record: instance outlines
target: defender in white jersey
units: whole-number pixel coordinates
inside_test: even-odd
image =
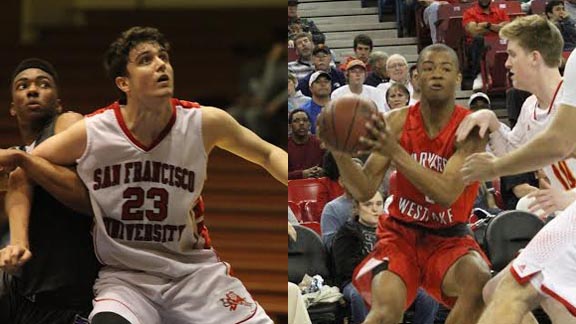
[[[572,203],[561,213],[538,233],[507,269],[486,285],[485,292],[495,289],[487,308],[480,320],[479,324],[498,323],[535,323],[529,312],[539,304],[543,307],[554,323],[576,323],[576,203]],[[557,99],[557,111],[547,127],[528,142],[511,152],[498,158],[489,153],[476,154],[468,158],[462,170],[465,181],[486,180],[499,176],[519,173],[537,169],[574,156],[576,144],[576,83],[576,54],[572,53],[567,63],[564,76],[563,95]],[[514,85],[519,84],[536,83],[538,77],[547,80],[547,75],[538,76],[538,61],[547,58],[559,59],[562,47],[561,35],[555,26],[543,18],[536,16],[528,16],[514,21],[502,29],[500,34],[509,40],[508,47],[509,57],[507,64],[513,73]]]
[[[203,223],[202,204],[200,195],[206,175],[207,156],[216,145],[260,165],[282,183],[287,184],[287,154],[282,150],[262,140],[222,110],[172,98],[174,77],[168,54],[169,44],[161,33],[153,28],[134,27],[126,31],[109,47],[106,58],[108,72],[122,93],[122,100],[94,113],[36,148],[32,155],[0,150],[0,165],[6,168],[18,166],[25,171],[13,172],[11,187],[16,193],[15,204],[21,204],[24,215],[29,205],[29,188],[25,178],[26,172],[44,172],[52,176],[49,162],[61,165],[72,165],[77,162],[77,172],[90,194],[90,200],[95,218],[94,234],[96,255],[104,265],[95,284],[94,309],[90,316],[92,324],[129,323],[215,323],[273,323],[261,307],[253,300],[240,281],[228,275],[229,265],[220,261],[212,248]]]
[[[558,110],[559,101],[563,93],[563,82],[558,68],[560,61],[556,58],[546,57],[538,51],[539,59],[529,63],[522,60],[528,56],[521,56],[522,45],[518,41],[512,40],[508,47],[509,55],[507,66],[511,71],[514,87],[532,93],[523,104],[516,125],[511,131],[507,125],[500,122],[494,111],[486,109],[480,110],[470,115],[461,123],[457,133],[458,140],[463,140],[474,127],[479,126],[483,135],[487,129],[490,133],[490,147],[493,154],[501,156],[517,148],[528,141],[546,128]],[[569,158],[546,166],[543,169],[551,184],[551,188],[536,190],[521,199],[525,200],[534,197],[534,202],[529,210],[533,212],[539,211],[538,216],[543,218],[552,213],[560,211],[567,207],[572,201],[576,200],[576,165],[576,159]]]

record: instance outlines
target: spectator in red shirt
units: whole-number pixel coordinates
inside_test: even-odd
[[[462,22],[467,34],[467,41],[471,64],[470,74],[476,77],[473,86],[473,90],[478,91],[482,88],[483,84],[480,72],[480,63],[485,51],[485,46],[484,37],[492,37],[497,38],[499,30],[510,20],[506,12],[498,7],[496,4],[492,4],[491,0],[478,0],[477,4],[464,11]]]
[[[355,55],[348,57],[345,61],[341,63],[339,67],[341,71],[346,72],[347,70],[347,66],[349,62],[355,60],[359,60],[363,62],[366,66],[366,73],[371,72],[371,67],[368,63],[370,55],[373,49],[373,43],[372,39],[368,36],[364,34],[358,34],[354,39],[353,44]]]
[[[296,109],[290,112],[288,120],[291,129],[291,133],[288,138],[288,157],[289,161],[288,165],[289,179],[316,178],[324,176],[324,171],[321,167],[325,151],[321,146],[320,140],[314,135],[310,133],[310,119],[307,112],[302,109]]]

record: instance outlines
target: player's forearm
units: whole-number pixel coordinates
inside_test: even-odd
[[[16,169],[10,176],[8,186],[8,191],[5,198],[5,211],[9,218],[10,230],[10,240],[12,245],[20,245],[29,248],[29,238],[28,233],[30,206],[33,195],[29,181],[21,169]]]
[[[522,184],[515,186],[512,190],[514,194],[517,198],[521,198],[533,192],[538,190],[538,188],[532,186],[526,183]]]
[[[458,197],[461,193],[463,188],[458,188],[455,186],[455,182],[441,174],[430,169],[424,167],[411,157],[405,150],[402,149],[394,154],[393,160],[397,168],[418,190],[436,203],[446,208],[450,206]]]
[[[573,139],[564,135],[559,131],[551,131],[551,126],[547,130],[541,133],[527,144],[515,150],[504,156],[497,159],[494,164],[494,170],[497,176],[501,176],[510,175],[533,171],[544,167],[562,159],[569,155],[572,151],[574,147]]]
[[[287,152],[275,146],[270,145],[273,146],[268,155],[267,159],[263,162],[262,166],[276,179],[280,182],[287,186],[288,182],[288,157]]]
[[[39,185],[64,205],[78,212],[85,214],[92,214],[92,210],[89,195],[87,190],[77,174],[73,169],[66,167],[53,164],[42,158],[29,154],[25,154],[21,159],[19,166],[26,172],[26,176]]]
[[[370,200],[376,192],[380,184],[377,177],[371,176],[365,173],[362,167],[354,162],[352,160],[349,155],[337,152],[332,152],[334,158],[338,166],[340,177],[343,182],[345,187],[355,200],[362,202]]]

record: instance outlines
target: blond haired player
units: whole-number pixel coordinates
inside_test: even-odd
[[[576,323],[576,204],[572,203],[561,213],[541,230],[511,264],[499,277],[494,279],[497,283],[496,289],[479,324],[500,323],[530,323],[528,313],[539,304],[543,307],[554,323],[563,324]],[[564,75],[563,95],[558,99],[558,110],[547,128],[524,145],[506,155],[498,158],[489,153],[476,154],[469,157],[463,167],[462,172],[466,181],[487,180],[497,176],[514,174],[537,169],[572,156],[576,148],[576,93],[576,54],[572,53],[567,62]],[[534,56],[534,51],[529,51],[527,55]],[[509,24],[514,27],[515,22]]]
[[[522,107],[516,126],[511,130],[505,125],[500,123],[495,113],[491,110],[480,110],[467,117],[462,123],[458,131],[458,140],[464,139],[473,127],[480,126],[482,136],[488,129],[490,133],[490,145],[495,155],[500,156],[517,148],[528,141],[546,128],[558,110],[559,102],[563,92],[563,82],[558,68],[560,64],[563,45],[562,37],[557,28],[542,17],[534,15],[520,19],[503,29],[499,34],[508,41],[508,58],[506,66],[512,74],[512,80],[515,88],[527,91],[534,94],[527,98]],[[576,192],[572,189],[576,188],[576,159],[569,158],[543,167],[547,177],[551,182],[551,188],[534,191],[530,196],[535,198],[531,211],[542,210],[540,217],[544,217],[555,211],[561,211],[576,199]]]

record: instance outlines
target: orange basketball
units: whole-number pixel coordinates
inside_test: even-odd
[[[360,136],[367,137],[368,133],[365,124],[369,120],[371,115],[378,112],[377,106],[371,101],[356,95],[352,95],[342,97],[332,100],[328,106],[324,108],[318,118],[318,123],[322,130],[320,139],[336,150],[353,154],[360,150],[365,149],[359,141]]]

